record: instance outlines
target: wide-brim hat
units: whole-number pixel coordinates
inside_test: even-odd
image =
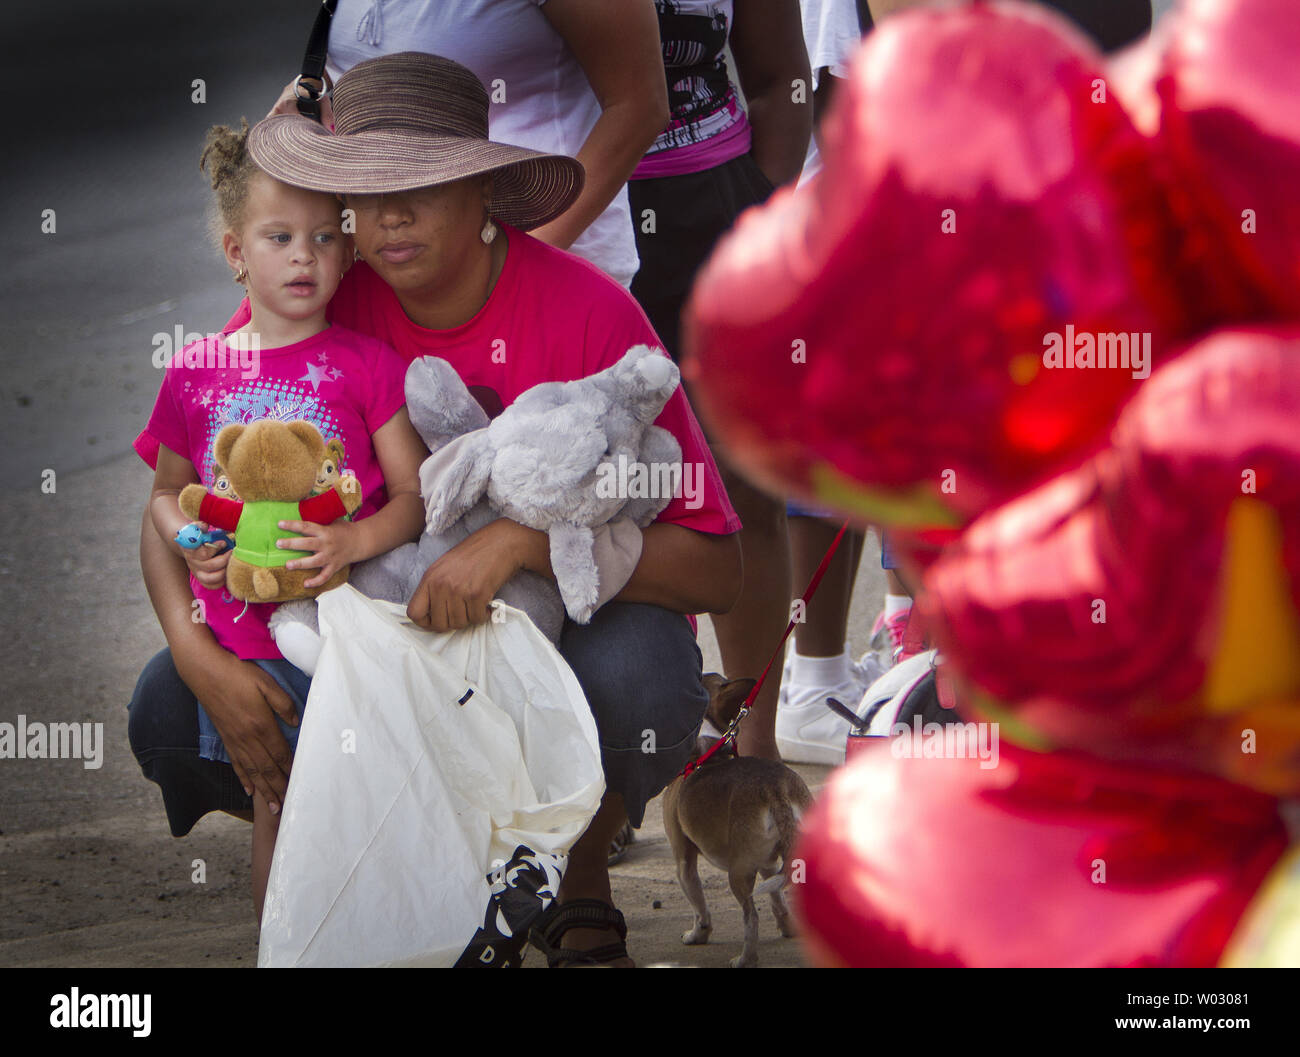
[[[301,188],[343,194],[395,193],[491,173],[493,184],[490,212],[497,220],[526,231],[558,217],[576,199],[584,183],[584,170],[576,158],[540,152],[488,140],[488,94],[472,71],[450,59],[418,52],[401,52],[362,62],[339,77],[331,96],[335,125],[333,132],[311,119],[298,115],[279,115],[260,122],[249,133],[248,149],[256,165],[274,178]]]

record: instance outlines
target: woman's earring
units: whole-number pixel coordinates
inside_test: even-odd
[[[481,239],[485,245],[490,245],[497,236],[498,228],[490,217],[486,221],[481,231],[480,235]]]
[[[248,276],[246,265],[241,263],[239,271],[234,276],[234,281],[241,284],[245,282]]]
[[[354,262],[362,260],[362,256],[357,248],[354,248]]]

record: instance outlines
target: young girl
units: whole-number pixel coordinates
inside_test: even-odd
[[[279,819],[280,797],[274,783],[266,783],[267,767],[247,745],[252,710],[271,704],[281,716],[282,733],[292,748],[310,679],[282,658],[266,627],[273,605],[242,603],[224,591],[229,553],[219,544],[187,550],[174,541],[178,530],[189,521],[178,505],[179,491],[194,481],[213,487],[222,470],[213,464],[213,442],[224,425],[266,418],[309,420],[343,457],[337,470],[356,474],[364,499],[354,518],[327,525],[281,520],[280,528],[299,534],[278,544],[302,552],[287,568],[318,570],[305,586],[323,585],[341,566],[375,556],[419,536],[424,523],[417,471],[427,452],[407,417],[404,404],[405,363],[388,345],[328,323],[325,310],[352,258],[352,241],[341,232],[341,206],[332,195],[289,187],[257,169],[246,152],[247,124],[240,133],[222,126],[211,129],[199,166],[209,169],[218,207],[213,226],[236,280],[246,286],[252,315],[244,327],[190,344],[169,364],[154,411],[135,448],[156,471],[149,511],[153,526],[176,561],[188,567],[193,595],[191,622],[204,624],[221,648],[264,671],[273,680],[243,680],[243,701],[223,700],[210,714],[203,699],[205,680],[178,673],[196,693],[200,757],[232,763],[253,803],[253,891],[259,922]],[[164,572],[147,560],[144,577],[170,645],[178,631]],[[229,753],[221,735],[227,735],[237,751]]]

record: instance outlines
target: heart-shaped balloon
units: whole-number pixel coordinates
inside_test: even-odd
[[[1300,795],[1300,430],[1300,324],[1217,331],[1155,374],[1121,414],[1110,450],[978,520],[928,571],[921,603],[929,627],[973,686],[968,701],[981,718],[1002,720],[1005,736],[1043,748],[1062,747],[1135,762],[1166,761],[1280,795]]]
[[[1161,100],[1160,147],[1169,154],[1191,192],[1191,203],[1218,237],[1215,246],[1196,251],[1202,271],[1216,272],[1228,261],[1237,267],[1256,293],[1256,300],[1243,303],[1237,295],[1221,307],[1229,320],[1258,319],[1266,313],[1278,318],[1300,318],[1300,133],[1296,61],[1300,51],[1300,15],[1293,0],[1186,0],[1172,17],[1161,51],[1156,87]]]
[[[1118,408],[1187,326],[1169,275],[1170,232],[1162,188],[1149,176],[1149,147],[1106,86],[1104,59],[1060,17],[1021,5],[982,4],[903,13],[883,22],[859,52],[824,128],[825,171],[808,188],[779,191],[766,206],[747,212],[705,266],[688,305],[686,329],[695,400],[727,440],[729,455],[760,480],[869,520],[913,528],[958,525],[1095,447]]]
[[[1184,773],[1109,764],[1061,753],[1045,755],[1003,744],[992,767],[974,752],[962,757],[926,758],[917,742],[895,737],[864,749],[833,777],[805,821],[795,856],[803,864],[802,883],[792,886],[810,954],[822,965],[913,967],[955,966],[1215,966],[1259,887],[1287,846],[1288,835],[1274,800],[1226,782]]]
[[[1167,204],[1176,226],[1173,272],[1182,290],[1187,318],[1197,332],[1225,325],[1299,316],[1300,262],[1294,250],[1300,231],[1300,213],[1289,190],[1300,174],[1300,124],[1297,120],[1292,57],[1300,46],[1300,26],[1290,0],[1198,0],[1183,4],[1163,20],[1150,37],[1109,61],[1110,84],[1143,134],[1149,137],[1153,154],[1152,175],[1166,187]]]

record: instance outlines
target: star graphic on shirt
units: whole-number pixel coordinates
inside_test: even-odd
[[[338,368],[331,368],[329,372],[333,380],[339,380],[343,378],[344,372]]]
[[[297,380],[309,381],[313,388],[313,392],[317,392],[319,384],[323,381],[328,380],[326,376],[326,371],[320,364],[308,364],[306,370],[308,372]]]
[[[321,351],[319,354],[319,360],[322,365],[328,363],[328,351]]]
[[[210,389],[204,393],[203,397],[199,400],[199,404],[204,407],[208,407],[212,403],[213,391]]]

